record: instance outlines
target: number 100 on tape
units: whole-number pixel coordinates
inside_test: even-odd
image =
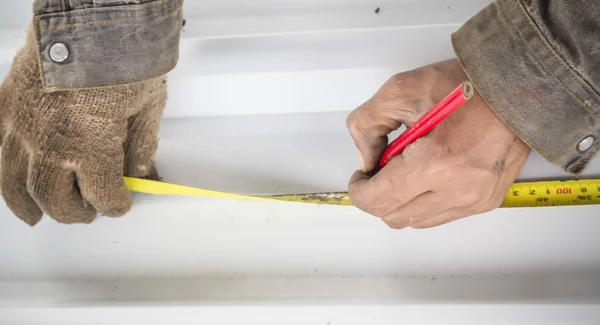
[[[502,205],[504,207],[524,207],[547,206],[595,205],[600,203],[600,179],[588,180],[562,181],[535,182],[529,183],[517,183],[512,186]]]

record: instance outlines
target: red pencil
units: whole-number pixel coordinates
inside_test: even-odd
[[[381,169],[387,165],[392,158],[402,153],[406,147],[425,135],[429,132],[442,121],[474,95],[475,91],[471,81],[464,82],[411,126],[387,147],[383,154],[377,169]]]

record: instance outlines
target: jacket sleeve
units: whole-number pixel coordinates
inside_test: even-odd
[[[38,61],[42,76],[43,87],[46,92],[104,87],[141,81],[165,74],[175,67],[178,59],[179,39],[182,26],[182,0],[34,0],[34,17],[33,22],[38,50]]]
[[[455,51],[465,71],[481,95],[501,119],[525,142],[537,152],[569,173],[580,174],[600,147],[600,1],[596,0],[496,0],[470,20],[455,33],[452,38]]]

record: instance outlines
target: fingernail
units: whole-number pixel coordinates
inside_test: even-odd
[[[361,152],[357,149],[357,151],[359,166],[360,170],[366,173],[367,172],[366,167],[366,163],[364,158]]]

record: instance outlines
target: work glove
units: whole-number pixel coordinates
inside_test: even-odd
[[[166,102],[166,79],[162,77],[131,84],[102,88],[47,93],[43,91],[33,28],[28,33],[26,45],[17,53],[9,73],[0,87],[0,139],[2,147],[0,179],[2,194],[7,205],[17,216],[32,227],[40,221],[44,213],[61,223],[91,223],[98,213],[111,217],[121,216],[129,211],[132,203],[131,196],[124,183],[123,176],[158,179],[153,156],[157,148],[157,135],[162,112]]]

